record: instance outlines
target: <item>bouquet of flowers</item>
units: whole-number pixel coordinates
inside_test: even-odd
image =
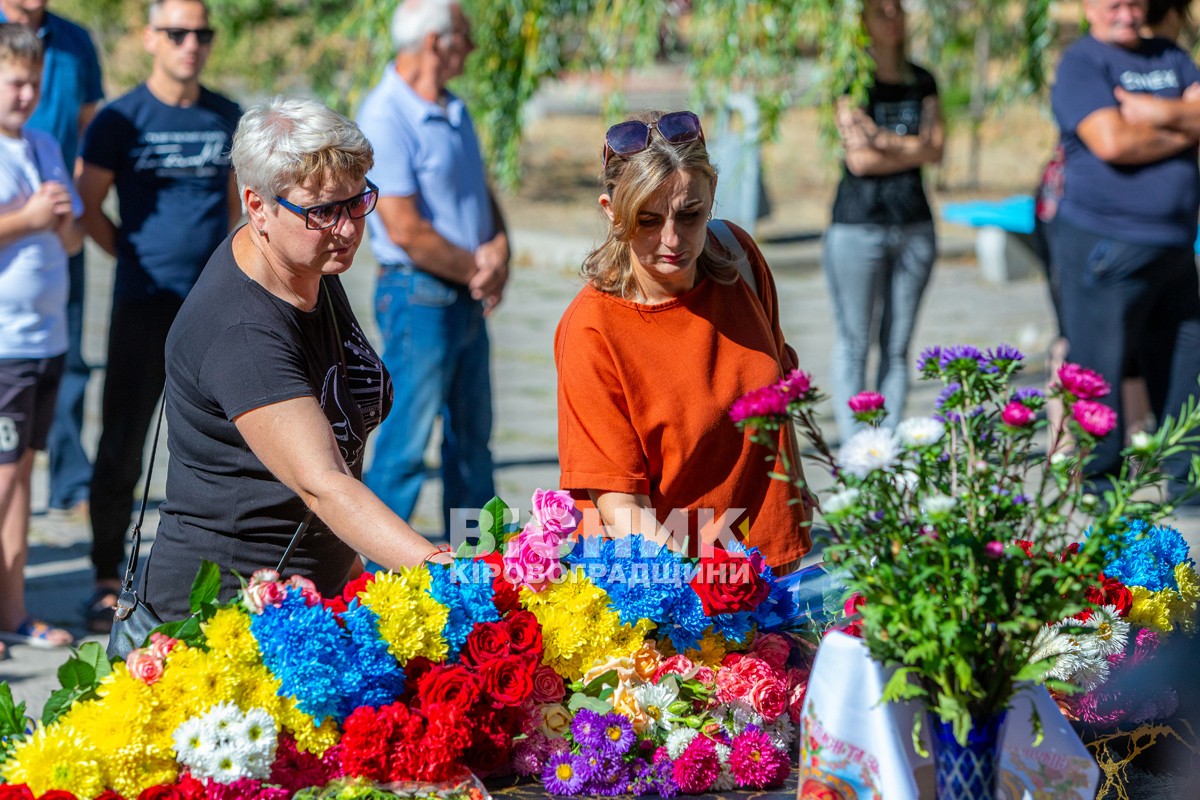
[[[1082,469],[1097,440],[1113,429],[1116,414],[1096,401],[1110,390],[1103,378],[1074,364],[1063,365],[1052,393],[1067,408],[1063,426],[1049,432],[1049,456],[1036,448],[1038,435],[1048,424],[1038,416],[1047,399],[1040,390],[1013,385],[1024,357],[1008,345],[983,352],[967,345],[927,350],[917,364],[922,378],[943,383],[935,416],[903,420],[893,429],[881,425],[887,413],[881,396],[867,392],[850,400],[857,418],[870,426],[849,437],[836,455],[826,446],[812,412],[822,399],[805,373],[796,372],[741,399],[730,413],[755,441],[772,449],[776,430],[793,419],[816,447],[815,459],[832,472],[837,490],[823,500],[822,512],[833,532],[826,553],[856,596],[851,602],[872,657],[896,669],[884,692],[885,699],[916,699],[952,729],[961,744],[970,730],[1002,715],[1021,682],[1045,680],[1060,655],[1039,648],[1037,640],[1047,622],[1072,618],[1090,609],[1111,631],[1115,614],[1096,605],[1087,593],[1114,555],[1124,551],[1126,519],[1154,520],[1171,510],[1134,494],[1163,479],[1163,461],[1198,441],[1190,432],[1200,423],[1200,410],[1189,404],[1179,420],[1165,420],[1153,436],[1142,436],[1126,454],[1126,465],[1100,498],[1082,478]],[[1090,536],[1078,544],[1081,518],[1091,518]],[[1062,446],[1068,432],[1077,444],[1071,453]]]
[[[767,624],[791,617],[795,605],[755,549],[716,550],[693,560],[636,537],[621,541],[574,537],[580,515],[565,492],[537,492],[529,525],[510,530],[508,509],[498,499],[489,504],[489,534],[502,548],[459,558],[452,566],[427,564],[393,573],[363,574],[335,598],[322,598],[308,580],[259,570],[232,603],[218,604],[214,565],[203,566],[192,593],[193,621],[154,632],[146,645],[111,665],[97,644],[85,644],[59,674],[64,683],[34,728],[0,683],[0,797],[175,798],[206,800],[412,796],[475,800],[468,776],[518,773],[540,777],[556,793],[606,792],[672,795],[723,786],[779,786],[789,773],[790,722],[798,715],[807,677],[787,638],[767,632]]]

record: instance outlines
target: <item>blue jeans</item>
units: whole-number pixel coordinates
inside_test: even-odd
[[[48,443],[49,467],[49,506],[53,508],[68,509],[88,499],[92,467],[81,441],[86,386],[90,376],[90,369],[83,357],[81,345],[85,295],[84,255],[82,251],[69,259],[69,292],[67,310],[68,346],[65,369],[59,388],[52,427]]]
[[[1177,417],[1184,406],[1197,395],[1197,380],[1200,376],[1200,283],[1197,276],[1195,255],[1191,246],[1157,246],[1123,242],[1080,229],[1058,216],[1051,242],[1054,261],[1061,280],[1064,332],[1070,343],[1068,359],[1103,375],[1114,389],[1099,401],[1118,412],[1118,426],[1099,442],[1084,472],[1098,478],[1119,473],[1125,433],[1120,386],[1125,365],[1134,357],[1141,369],[1156,418]],[[1181,484],[1187,476],[1190,459],[1196,451],[1191,446],[1166,461],[1165,472]]]
[[[394,401],[390,414],[378,429],[372,464],[364,477],[366,484],[396,513],[407,520],[413,512],[426,472],[424,456],[437,416],[443,421],[442,462],[444,536],[450,531],[450,508],[480,508],[495,495],[492,457],[489,447],[492,425],[490,346],[481,303],[472,299],[464,286],[447,282],[408,266],[383,267],[376,286],[376,317],[384,342],[383,359],[394,384]]]
[[[936,236],[932,221],[903,225],[831,224],[825,235],[823,265],[829,285],[837,329],[831,363],[834,411],[840,437],[843,441],[863,426],[855,420],[846,402],[857,393],[866,390],[866,365],[873,332],[877,319],[880,351],[875,388],[884,398],[888,415],[883,425],[893,429],[903,417],[909,385],[909,348],[920,303],[936,257]]]

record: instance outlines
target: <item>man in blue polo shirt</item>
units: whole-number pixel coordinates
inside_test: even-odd
[[[375,166],[369,175],[381,191],[376,213],[368,218],[371,250],[381,265],[376,292],[377,320],[384,339],[384,359],[396,386],[393,412],[378,430],[373,463],[364,478],[369,487],[403,518],[410,519],[425,474],[424,453],[438,415],[442,416],[443,519],[447,536],[451,529],[451,509],[480,509],[494,494],[490,441],[492,418],[489,341],[484,317],[500,300],[508,275],[509,247],[502,215],[487,183],[483,160],[471,119],[463,103],[446,89],[446,82],[461,74],[472,47],[469,24],[459,4],[445,0],[406,0],[394,12],[391,32],[397,56],[363,104],[358,122],[375,149]]]
[[[89,33],[78,25],[48,11],[49,0],[0,0],[0,22],[12,22],[27,25],[37,30],[45,51],[41,99],[28,125],[51,134],[60,143],[65,164],[73,170],[82,133],[91,121],[103,96],[100,67],[95,47]],[[85,392],[90,370],[82,355],[81,345],[85,291],[84,252],[69,258],[68,337],[65,371],[60,385],[54,419],[48,442],[49,464],[49,505],[51,509],[70,510],[86,505],[91,477],[91,465],[81,442]]]
[[[1128,359],[1139,359],[1156,417],[1175,416],[1196,392],[1200,368],[1200,292],[1193,249],[1200,206],[1200,172],[1197,167],[1197,137],[1191,132],[1136,122],[1123,115],[1117,97],[1144,92],[1177,104],[1200,79],[1200,71],[1186,53],[1166,39],[1144,39],[1140,33],[1145,18],[1146,0],[1083,0],[1090,32],[1063,53],[1051,99],[1066,155],[1065,192],[1058,209],[1052,246],[1061,281],[1063,323],[1071,360],[1101,373],[1116,388]],[[1120,470],[1124,421],[1098,445],[1087,470],[1099,490]],[[1189,453],[1183,452],[1167,466],[1179,490],[1187,474]],[[1115,390],[1102,400],[1121,416],[1121,393]]]

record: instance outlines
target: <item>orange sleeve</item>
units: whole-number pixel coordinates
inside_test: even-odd
[[[574,490],[594,490],[649,495],[648,470],[641,440],[632,421],[630,403],[609,342],[600,328],[589,323],[589,299],[582,293],[570,306],[560,322],[555,339],[555,361],[558,373],[558,397],[560,488]]]
[[[758,294],[771,327],[781,365],[785,373],[798,368],[798,357],[794,349],[786,343],[781,329],[778,297],[773,276],[763,254],[749,233],[732,223],[726,222],[746,252],[758,286]]]

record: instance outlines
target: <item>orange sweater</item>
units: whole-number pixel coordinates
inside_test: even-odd
[[[729,286],[703,277],[688,293],[658,305],[638,304],[585,286],[564,313],[555,336],[555,359],[558,372],[558,406],[561,485],[583,500],[591,490],[648,495],[658,520],[669,528],[681,519],[668,520],[673,509],[686,509],[693,543],[700,509],[713,509],[718,520],[730,509],[747,509],[730,528],[743,542],[759,548],[773,567],[791,562],[812,548],[803,504],[788,504],[798,493],[787,483],[769,478],[765,449],[751,443],[727,416],[731,405],[743,394],[773,382],[794,366],[794,354],[784,345],[773,279],[760,251],[748,234],[731,226],[748,255],[760,290],[757,298],[743,279]],[[779,435],[795,464],[791,438],[784,429]],[[716,531],[714,525],[704,532],[709,540]]]

